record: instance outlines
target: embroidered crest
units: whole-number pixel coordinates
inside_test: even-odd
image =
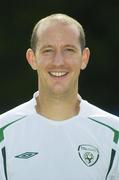
[[[85,165],[89,167],[95,164],[99,158],[99,153],[98,149],[94,146],[90,145],[80,145],[78,148],[78,152],[81,159],[85,164]]]

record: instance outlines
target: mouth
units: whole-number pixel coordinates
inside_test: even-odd
[[[63,77],[67,75],[69,73],[67,72],[49,72],[50,75],[54,77]]]

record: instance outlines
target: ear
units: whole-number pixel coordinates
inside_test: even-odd
[[[82,60],[81,69],[84,70],[87,66],[89,59],[90,55],[90,51],[89,48],[84,48],[82,55]]]
[[[26,58],[28,62],[34,71],[35,70],[37,69],[37,66],[34,52],[33,51],[31,48],[29,48],[26,53]]]

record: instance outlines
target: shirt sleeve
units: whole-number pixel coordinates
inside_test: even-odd
[[[114,180],[119,180],[119,161],[118,159],[118,164],[117,169],[115,173],[116,175]]]
[[[4,162],[3,157],[3,151],[2,153],[3,146],[2,148],[0,143],[0,180],[7,180],[7,176],[6,178],[5,173]]]
[[[113,180],[119,180],[119,144],[118,142],[118,146],[117,153],[118,154],[117,157],[116,161],[117,163],[117,168],[115,170],[115,179]]]
[[[0,173],[0,180],[4,180],[2,177],[1,172]]]

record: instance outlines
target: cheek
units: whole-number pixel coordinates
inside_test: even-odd
[[[37,60],[37,70],[39,71],[43,71],[43,69],[45,69],[47,67],[48,63],[49,62],[42,58],[37,58],[36,62]]]
[[[72,64],[72,68],[74,68],[72,70],[77,78],[78,77],[79,77],[81,69],[81,65],[80,61],[77,62]]]
[[[43,56],[39,56],[39,58],[37,58],[37,63],[39,66],[46,67],[51,63],[52,60],[53,59],[46,56],[45,57]]]
[[[79,59],[74,60],[76,59],[74,59],[70,61],[70,66],[71,66],[73,70],[78,71],[80,71],[81,67],[81,60]]]

